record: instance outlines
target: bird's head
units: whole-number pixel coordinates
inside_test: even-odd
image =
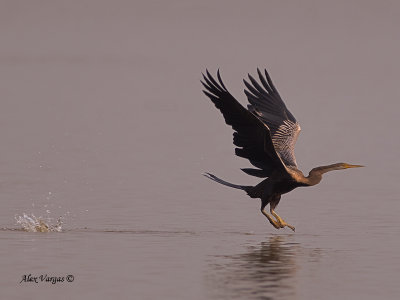
[[[361,165],[354,165],[346,163],[337,163],[333,164],[324,166],[317,167],[311,170],[309,176],[314,175],[320,176],[325,173],[330,171],[337,170],[348,169],[350,168],[365,167]]]
[[[311,170],[308,177],[308,185],[313,185],[318,184],[321,180],[324,173],[335,170],[339,170],[351,168],[363,167],[365,166],[359,165],[354,165],[346,163],[335,163],[335,164],[324,166],[317,167]]]

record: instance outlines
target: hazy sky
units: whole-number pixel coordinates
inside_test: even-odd
[[[42,194],[49,188],[45,178],[54,180],[54,190],[64,181],[73,182],[88,193],[95,187],[110,196],[133,188],[137,194],[161,198],[181,180],[187,186],[210,187],[200,175],[204,171],[215,171],[225,178],[246,183],[255,181],[240,172],[237,168],[249,166],[247,162],[234,156],[231,131],[224,123],[222,117],[201,92],[201,72],[208,68],[212,73],[220,68],[225,85],[242,103],[246,102],[242,80],[248,72],[255,74],[257,67],[267,67],[279,91],[302,128],[296,149],[297,161],[305,173],[316,165],[343,161],[368,165],[368,171],[352,179],[354,183],[372,182],[377,174],[381,177],[399,175],[399,150],[398,127],[400,61],[398,57],[400,50],[400,4],[396,1],[89,1],[4,1],[0,13],[0,87],[2,108],[0,112],[0,135],[3,142],[1,162],[15,172],[25,172],[44,181]],[[59,176],[42,171],[46,164],[59,172]],[[396,180],[387,177],[385,184],[396,186]],[[67,186],[65,193],[72,196],[75,191]],[[13,187],[9,194],[20,200]],[[347,179],[333,176],[331,181]]]

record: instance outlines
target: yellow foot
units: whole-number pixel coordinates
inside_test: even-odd
[[[295,227],[287,223],[272,209],[270,211],[272,215],[276,218],[277,222],[280,226],[280,228],[288,227],[293,231],[295,231]]]
[[[281,225],[275,220],[274,220],[272,216],[271,216],[263,210],[260,211],[264,214],[262,215],[265,215],[271,224],[272,225],[277,229],[280,229],[281,227]]]
[[[272,215],[276,218],[276,220],[270,215],[263,210],[260,211],[267,217],[267,218],[272,225],[277,229],[288,227],[293,231],[295,231],[295,227],[287,223],[278,215],[272,210],[271,211]]]
[[[285,227],[289,227],[291,230],[295,232],[295,227],[287,223],[282,220],[283,222],[281,224],[281,228]]]

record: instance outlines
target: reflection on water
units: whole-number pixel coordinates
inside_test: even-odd
[[[215,256],[210,263],[210,269],[207,273],[207,285],[209,285],[212,295],[217,298],[230,299],[234,298],[243,299],[272,299],[274,296],[283,299],[294,295],[294,280],[298,267],[296,263],[296,253],[298,253],[300,248],[297,243],[290,243],[290,236],[272,236],[267,241],[263,242],[256,246],[249,246],[246,253],[223,256]]]

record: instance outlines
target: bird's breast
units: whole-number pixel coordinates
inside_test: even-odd
[[[293,180],[287,180],[279,182],[275,186],[275,192],[280,194],[284,194],[289,192],[298,187],[299,187],[299,183]]]

